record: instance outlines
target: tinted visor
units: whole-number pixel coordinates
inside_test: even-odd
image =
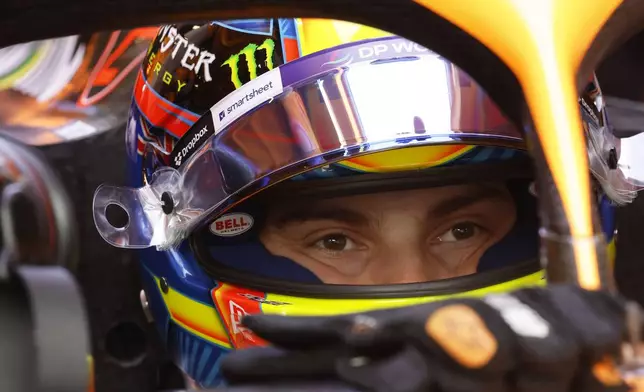
[[[500,112],[483,91],[470,77],[442,58],[418,45],[401,38],[388,38],[347,45],[296,60],[266,73],[247,83],[213,106],[178,143],[171,156],[174,167],[157,170],[149,180],[149,185],[139,189],[102,186],[96,191],[94,203],[95,223],[104,239],[115,246],[130,248],[156,247],[163,249],[176,245],[207,219],[220,214],[232,206],[266,187],[317,167],[364,154],[406,147],[437,144],[482,144],[524,148],[520,133]],[[118,229],[110,224],[105,212],[109,204],[116,204],[127,211],[130,219],[127,225]]]

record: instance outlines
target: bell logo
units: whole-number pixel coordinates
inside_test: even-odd
[[[253,218],[249,214],[241,213],[233,213],[224,215],[216,220],[209,226],[212,233],[218,236],[227,237],[237,236],[251,229],[254,222]]]
[[[231,56],[225,61],[222,63],[222,67],[226,66],[230,67],[231,73],[231,81],[237,90],[239,88],[243,85],[239,74],[240,70],[239,64],[241,55],[244,55],[250,81],[254,79],[258,76],[258,69],[263,66],[257,63],[256,55],[258,51],[263,50],[265,53],[265,68],[262,73],[274,69],[273,57],[275,50],[275,40],[268,38],[260,45],[250,43],[239,52]]]

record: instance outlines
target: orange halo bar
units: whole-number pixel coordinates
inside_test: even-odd
[[[476,0],[445,1],[441,0],[414,0],[419,4],[448,20],[484,44],[506,63],[516,76],[523,89],[545,157],[562,200],[563,210],[568,218],[571,234],[575,239],[592,239],[594,235],[592,220],[588,158],[577,102],[576,75],[579,65],[593,40],[606,21],[623,0],[487,0],[483,2]],[[586,289],[598,289],[601,285],[594,240],[578,242],[573,248],[578,274],[578,283]]]

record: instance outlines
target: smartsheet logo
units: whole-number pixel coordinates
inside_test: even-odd
[[[283,92],[283,88],[281,74],[279,68],[273,70],[261,75],[245,84],[240,88],[234,91],[214,106],[211,109],[215,131],[216,135],[236,119],[242,116],[263,103],[270,100]]]
[[[252,89],[246,89],[248,92],[243,96],[236,100],[229,106],[224,111],[220,112],[219,117],[221,121],[227,114],[234,113],[238,111],[246,112],[245,106],[258,106],[252,104],[246,105],[256,99],[262,101],[262,95],[266,94],[270,95],[270,92],[275,89],[273,82],[274,81],[270,81],[264,85]]]

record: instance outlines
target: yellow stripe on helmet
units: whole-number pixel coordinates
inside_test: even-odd
[[[470,151],[476,146],[472,145],[459,145],[447,144],[445,145],[439,145],[407,148],[391,150],[381,152],[352,158],[338,162],[338,165],[365,172],[377,172],[381,173],[403,171],[420,170],[442,165],[458,158]]]
[[[88,375],[89,375],[87,392],[95,392],[95,367],[93,357],[92,355],[88,355],[87,357],[88,371],[89,371]]]
[[[308,18],[306,19],[297,19],[296,23],[302,55],[303,56],[340,45],[364,40],[392,36],[393,34],[376,28],[345,21],[325,19]]]
[[[157,288],[161,294],[172,320],[178,325],[197,336],[221,347],[228,348],[232,348],[228,335],[214,306],[210,306],[195,300],[169,287],[167,293],[162,292],[159,278],[155,277]]]
[[[610,270],[613,271],[616,257],[616,244],[615,242],[616,238],[614,235],[613,237],[607,245],[608,259],[610,266]]]
[[[494,293],[507,292],[531,286],[542,286],[546,284],[544,270],[513,280],[471,291],[455,294],[408,298],[362,299],[339,299],[305,298],[274,294],[267,294],[266,300],[274,303],[267,302],[262,304],[262,312],[266,314],[276,314],[292,316],[318,316],[335,315],[415,305],[431,302],[448,298],[463,297],[479,297]],[[287,303],[287,305],[279,303]]]

